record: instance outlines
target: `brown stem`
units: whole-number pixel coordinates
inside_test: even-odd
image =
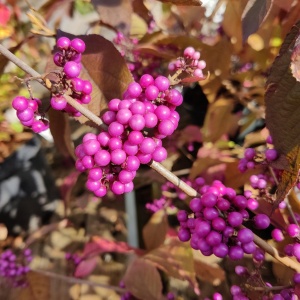
[[[149,164],[152,169],[156,171],[172,183],[178,187],[190,197],[195,197],[198,195],[197,191],[178,178],[177,176],[168,170],[163,166],[157,162],[153,161]],[[254,238],[254,242],[272,256],[279,261],[285,265],[293,269],[298,272],[300,272],[300,264],[299,264],[288,257],[281,257],[278,253],[277,249],[271,246],[266,242],[257,236],[255,234]],[[0,52],[4,55],[10,60],[26,72],[32,76],[36,77],[41,76],[40,74],[31,68],[19,59],[8,50],[0,44]],[[70,105],[71,105],[88,118],[94,122],[98,125],[105,127],[101,119],[69,96],[65,97]]]

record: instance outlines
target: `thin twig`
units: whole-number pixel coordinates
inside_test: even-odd
[[[85,280],[73,277],[71,277],[63,275],[49,271],[38,269],[33,269],[34,272],[50,277],[58,279],[72,283],[81,284],[85,284],[91,286],[95,286],[105,288],[116,291],[116,292],[121,293],[125,293],[126,291],[125,289],[115,286],[113,286],[101,283],[94,282],[89,280]]]
[[[29,66],[16,56],[7,49],[2,45],[0,43],[0,50],[1,54],[2,54],[12,62],[15,64],[27,73],[34,77],[40,77],[41,75],[36,71]]]
[[[288,289],[292,287],[292,285],[284,286],[279,286],[267,287],[269,286],[258,287],[252,286],[248,284],[245,284],[245,286],[246,288],[251,290],[254,291],[270,292],[271,291],[280,291],[284,289]]]
[[[195,197],[198,195],[197,191],[178,178],[177,176],[168,170],[163,166],[157,162],[153,161],[148,165],[153,169],[179,188],[189,196],[191,197]],[[278,253],[277,249],[271,246],[266,242],[254,234],[254,241],[256,245],[263,249],[272,256],[279,261],[285,265],[293,269],[298,272],[300,272],[300,264],[294,261],[288,257],[281,257]],[[26,64],[19,59],[8,50],[0,44],[0,52],[4,55],[10,60],[30,75],[36,77],[41,75]],[[104,126],[102,120],[69,96],[66,96],[67,102],[88,118],[100,126]],[[59,276],[55,274],[58,279]],[[88,283],[88,281],[84,283]]]

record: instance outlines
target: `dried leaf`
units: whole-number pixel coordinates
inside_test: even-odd
[[[200,6],[202,5],[202,1],[198,0],[157,0],[161,2],[162,2],[166,3],[164,2],[170,3],[175,5],[179,5],[194,6]]]
[[[299,103],[300,89],[300,85],[293,76],[290,69],[291,55],[294,49],[296,41],[299,35],[300,22],[298,22],[287,36],[281,47],[280,51],[272,66],[266,85],[267,87],[265,95],[266,109],[266,124],[272,137],[274,145],[278,152],[286,157],[289,163],[289,169],[284,170],[277,190],[275,206],[282,201],[297,181],[300,164],[300,145],[299,141],[300,131],[299,122],[300,108]]]
[[[127,35],[130,31],[131,21],[131,17],[133,10],[131,1],[127,0],[93,0],[91,1],[95,8],[98,12],[100,16],[100,20],[103,22],[113,26],[113,27]]]
[[[81,261],[76,268],[74,275],[76,277],[85,277],[91,274],[96,267],[99,261],[99,259],[97,256],[93,256],[93,257],[88,258]]]
[[[73,142],[71,138],[71,131],[69,121],[69,119],[66,113],[52,109],[51,108],[48,112],[49,119],[50,123],[50,130],[54,140],[55,145],[59,152],[66,158],[71,157],[75,160],[74,147]]]
[[[194,260],[192,250],[189,245],[189,243],[183,243],[179,241],[177,237],[170,239],[168,243],[157,248],[147,253],[144,258],[150,261],[158,268],[170,276],[179,279],[183,280],[187,280],[193,287],[196,292],[198,291],[198,285],[196,279],[196,275],[194,267]]]
[[[88,109],[98,116],[99,116],[102,110],[106,108],[108,101],[114,98],[121,98],[129,83],[133,81],[133,78],[129,70],[125,61],[118,51],[111,42],[99,35],[94,34],[90,35],[76,36],[82,39],[86,45],[86,50],[82,57],[82,66],[83,66],[80,77],[91,82],[93,85],[92,100],[87,106]],[[81,123],[85,123],[88,125],[94,125],[84,116],[77,118]],[[75,36],[58,30],[57,37],[66,36],[73,39]]]
[[[242,26],[243,38],[243,42],[245,42],[250,35],[256,32],[268,15],[271,9],[273,4],[273,0],[249,0],[243,12],[242,17]]]
[[[160,246],[164,241],[167,233],[168,227],[168,223],[166,213],[163,209],[161,209],[154,213],[146,225],[144,226],[143,231],[143,239],[147,250],[151,250],[156,248]]]
[[[142,258],[136,258],[128,267],[123,280],[127,290],[137,298],[145,300],[157,300],[161,298],[162,294],[162,284],[160,276],[158,270],[151,263],[146,260]]]

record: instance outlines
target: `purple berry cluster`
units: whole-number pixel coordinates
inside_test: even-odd
[[[249,221],[248,202],[252,203],[252,198],[248,198],[243,195],[237,195],[234,189],[225,186],[219,181],[214,181],[211,186],[205,185],[201,187],[200,191],[201,195],[191,200],[189,205],[192,212],[191,216],[187,211],[183,210],[179,211],[177,215],[180,225],[178,236],[181,241],[185,242],[190,240],[191,247],[196,250],[200,250],[202,254],[208,256],[213,254],[221,258],[228,257],[233,260],[238,260],[244,257],[244,253],[252,254],[256,253],[256,246],[253,240],[255,236],[250,229],[241,227],[245,221]],[[270,221],[269,217],[263,214],[257,214],[252,221],[257,229],[265,229],[270,225]]]
[[[17,96],[13,99],[12,103],[12,107],[16,110],[18,119],[20,120],[21,124],[30,128],[36,133],[39,133],[49,128],[49,121],[44,118],[39,112],[38,109],[41,104],[40,100],[36,98],[30,99],[27,98],[22,96]]]
[[[19,255],[15,254],[12,250],[9,249],[1,253],[0,258],[0,276],[6,278],[13,286],[17,287],[26,285],[25,275],[30,271],[29,264],[32,260],[32,255],[31,250],[27,248],[27,249],[23,250]]]
[[[174,208],[173,201],[174,199],[185,200],[187,197],[186,193],[185,193],[179,188],[171,182],[167,181],[161,187],[162,192],[162,196],[158,199],[154,199],[152,203],[146,203],[145,208],[154,213],[155,212],[163,208],[170,207],[170,208]],[[203,185],[205,181],[202,177],[198,177],[193,181],[189,180],[186,178],[181,178],[181,180],[191,187],[196,188],[200,185]]]
[[[68,104],[63,94],[65,92],[69,89],[71,90],[70,96],[75,99],[81,104],[88,104],[91,100],[92,85],[89,81],[80,79],[79,77],[82,66],[81,63],[81,58],[82,54],[85,50],[85,45],[84,41],[78,38],[74,38],[73,41],[66,37],[61,37],[57,40],[56,45],[59,51],[55,53],[53,57],[54,63],[58,66],[63,68],[63,72],[60,75],[60,85],[64,87],[58,92],[54,93],[50,101],[52,108],[58,110],[62,110],[70,114],[71,116],[78,117],[82,114]]]
[[[195,77],[202,78],[204,78],[203,71],[202,71],[206,66],[206,62],[203,60],[199,60],[201,55],[199,51],[197,51],[192,47],[186,47],[183,53],[183,57],[179,57],[175,62],[171,62],[169,65],[169,70],[171,71],[175,71],[180,69],[191,75]]]
[[[244,152],[244,156],[245,157],[240,160],[238,168],[240,172],[244,172],[250,169],[254,169],[257,163],[256,159],[264,159],[266,163],[269,163],[276,160],[279,156],[277,150],[273,149],[266,149],[264,153],[264,157],[258,157],[262,155],[257,155],[256,150],[253,148],[246,148]]]
[[[88,179],[86,185],[89,190],[94,192],[96,196],[101,197],[107,194],[107,187],[109,187],[114,194],[119,195],[133,190],[133,181],[140,164],[147,164],[152,160],[160,162],[167,158],[167,151],[162,145],[162,139],[172,134],[178,126],[179,118],[179,114],[175,111],[176,107],[182,103],[183,99],[179,91],[175,89],[170,88],[169,80],[164,76],[160,76],[155,79],[150,74],[145,74],[140,79],[139,83],[135,82],[130,84],[124,94],[123,100],[117,99],[112,99],[108,104],[108,110],[102,116],[104,123],[108,126],[107,131],[103,131],[97,135],[88,133],[84,136],[83,141],[74,151],[77,157],[76,166],[77,170],[82,172],[88,170]]]

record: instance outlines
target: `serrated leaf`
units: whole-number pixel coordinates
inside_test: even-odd
[[[274,145],[280,154],[285,156],[289,163],[289,169],[284,170],[278,186],[275,205],[282,201],[297,181],[300,164],[300,129],[299,125],[300,107],[299,103],[300,89],[300,84],[293,76],[290,67],[291,59],[291,55],[294,49],[296,41],[299,36],[300,21],[292,29],[285,39],[279,53],[272,66],[266,85],[265,101],[266,105],[266,124],[272,137]]]
[[[163,209],[161,209],[154,213],[146,225],[144,226],[143,231],[143,239],[147,250],[151,250],[156,248],[160,246],[164,241],[167,233],[168,227],[168,223],[166,213]]]
[[[149,262],[143,258],[136,258],[129,266],[127,270],[123,279],[126,289],[130,291],[136,298],[146,300],[156,300],[161,299],[162,293],[162,284],[160,276],[158,270]]]
[[[91,35],[86,35],[76,36],[85,42],[86,46],[86,50],[82,56],[82,70],[80,74],[80,78],[91,81],[93,87],[93,91],[91,95],[92,99],[90,103],[85,106],[97,116],[99,116],[103,110],[107,107],[107,102],[114,98],[121,98],[129,83],[133,81],[133,78],[129,70],[125,61],[119,52],[111,42],[99,35],[93,34]],[[82,116],[77,119],[82,123],[86,123],[88,125],[93,126],[95,125],[84,116]],[[76,37],[75,36],[59,30],[57,33],[57,37],[66,36],[72,39]]]
[[[249,0],[243,12],[242,17],[242,24],[243,42],[245,42],[250,35],[256,32],[268,15],[270,11],[273,4],[273,0]]]

